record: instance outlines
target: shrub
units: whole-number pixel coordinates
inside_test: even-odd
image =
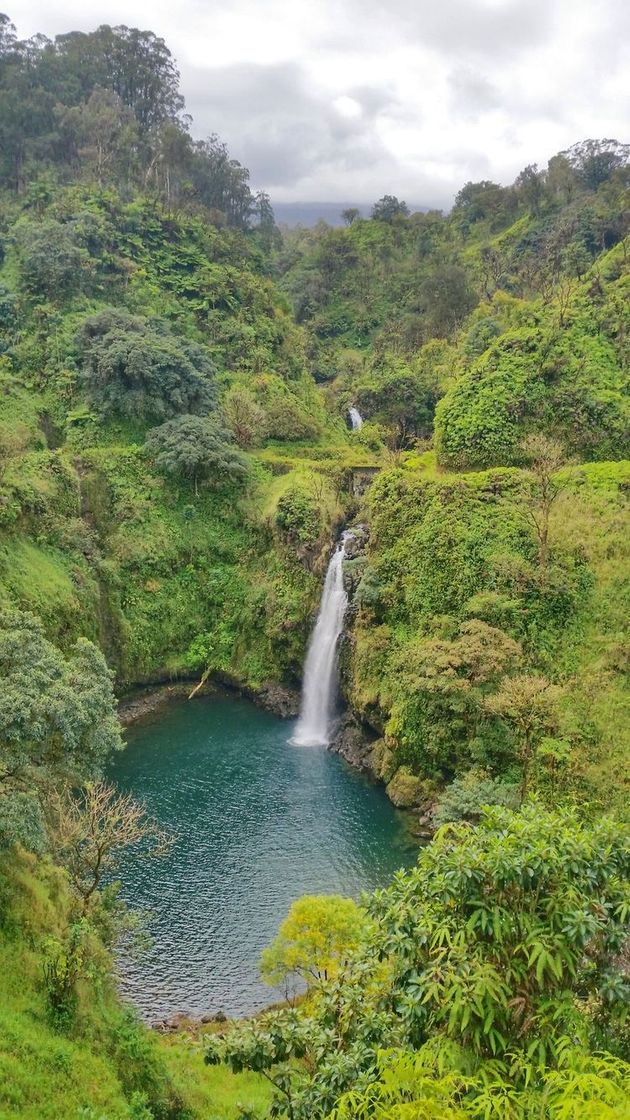
[[[440,798],[433,815],[433,820],[436,827],[451,822],[463,820],[474,821],[480,818],[484,806],[497,805],[515,809],[518,802],[518,786],[503,779],[490,777],[486,771],[472,769],[461,777],[456,779],[449,785]]]
[[[196,344],[177,338],[166,327],[115,309],[109,309],[85,320],[76,337],[81,363],[81,379],[91,404],[106,416],[119,415],[130,419],[161,421],[179,414],[196,414],[208,411],[215,404],[214,367],[205,350]]]
[[[319,507],[314,497],[301,487],[294,485],[282,494],[277,504],[275,518],[276,524],[283,534],[292,542],[303,544],[314,544],[319,537],[321,526],[320,519],[321,515]]]
[[[483,810],[478,825],[457,824],[443,830],[421,851],[416,868],[398,873],[392,885],[363,900],[371,925],[338,975],[322,984],[318,997],[299,1009],[289,1008],[228,1029],[225,1037],[209,1036],[207,1062],[228,1061],[234,1071],[248,1068],[265,1071],[279,1089],[273,1114],[298,1120],[328,1116],[344,1093],[352,1089],[354,1102],[380,1079],[378,1052],[395,1046],[418,1052],[428,1041],[442,1052],[441,1069],[449,1069],[449,1058],[456,1054],[474,1099],[471,1116],[543,1116],[543,1112],[500,1107],[557,1071],[557,1081],[565,1075],[567,1048],[575,1048],[586,1058],[594,1005],[614,1031],[623,1022],[629,990],[622,949],[626,941],[630,860],[627,831],[610,819],[587,825],[573,812],[547,812],[534,803],[518,814],[499,807]],[[439,1098],[428,1111],[422,1107],[394,1111],[392,1116],[449,1116]],[[390,1116],[381,1109],[360,1111],[351,1106],[339,1116]],[[487,1089],[497,1089],[496,1100],[488,1102]]]
[[[16,227],[15,238],[22,286],[31,295],[58,302],[80,291],[86,276],[89,254],[78,242],[76,235],[71,226],[51,219],[47,219],[37,224],[23,222]]]
[[[231,444],[231,436],[216,419],[190,415],[183,415],[167,422],[149,432],[145,446],[148,453],[153,456],[156,466],[164,472],[192,481],[197,494],[199,480],[206,480],[216,488],[242,482],[248,475],[247,459]]]
[[[425,798],[425,783],[420,779],[411,773],[407,767],[401,766],[386,786],[387,795],[394,805],[399,808],[410,808],[422,805]]]

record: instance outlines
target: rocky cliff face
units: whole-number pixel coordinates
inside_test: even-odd
[[[352,708],[350,683],[353,648],[353,622],[358,608],[355,597],[367,559],[366,553],[370,530],[365,523],[352,528],[352,538],[348,541],[344,566],[344,584],[349,600],[344,629],[339,648],[339,680],[341,693],[348,704],[329,749],[343,757],[349,764],[384,784],[388,796],[396,807],[410,811],[414,818],[412,831],[422,837],[429,837],[433,833],[432,816],[434,805],[434,790],[406,769],[398,765],[394,754],[383,736],[384,729],[380,723],[376,712],[372,720]]]

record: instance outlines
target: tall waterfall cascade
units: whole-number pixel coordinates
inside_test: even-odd
[[[358,410],[354,407],[350,407],[348,411],[348,415],[350,420],[351,426],[353,430],[359,430],[363,425],[363,419],[360,414]]]
[[[329,562],[316,623],[310,640],[305,663],[301,710],[293,739],[294,744],[305,746],[328,745],[332,729],[337,688],[337,648],[347,605],[347,596],[343,583],[343,564],[347,541],[353,535],[345,531]]]

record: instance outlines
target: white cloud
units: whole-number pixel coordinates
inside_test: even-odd
[[[333,105],[341,117],[350,120],[360,118],[363,114],[363,110],[360,102],[356,98],[345,95],[342,95],[334,99]]]
[[[197,136],[217,132],[227,141],[234,156],[250,168],[255,186],[265,186],[277,200],[354,200],[368,203],[384,193],[396,193],[415,204],[448,206],[455,192],[467,179],[490,178],[509,183],[528,162],[543,165],[553,153],[586,136],[612,136],[627,141],[630,101],[630,71],[626,64],[630,27],[630,7],[625,0],[477,0],[349,0],[343,6],[328,0],[191,0],[146,2],[99,0],[87,6],[75,0],[60,0],[52,7],[41,0],[19,0],[9,11],[22,36],[39,31],[52,35],[72,29],[88,30],[104,22],[148,27],[164,37],[178,61],[187,103]]]

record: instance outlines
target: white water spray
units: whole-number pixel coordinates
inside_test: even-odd
[[[345,531],[330,560],[323,589],[317,621],[310,640],[305,664],[301,711],[293,740],[295,744],[304,746],[325,745],[329,743],[333,718],[337,679],[337,643],[342,630],[344,616],[347,605],[347,597],[343,584],[343,564],[346,541],[353,535]]]
[[[353,430],[359,430],[363,425],[363,419],[360,414],[358,410],[354,407],[349,407],[348,414],[351,424]]]

